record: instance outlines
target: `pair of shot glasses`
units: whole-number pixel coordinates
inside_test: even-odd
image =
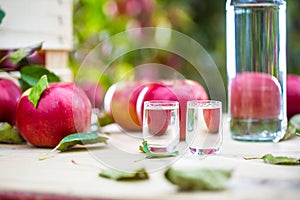
[[[222,104],[220,101],[208,100],[197,100],[187,101],[186,110],[182,110],[185,106],[180,107],[180,102],[168,100],[153,100],[144,102],[143,131],[142,130],[143,140],[147,142],[150,151],[154,153],[170,153],[176,150],[180,140],[180,129],[185,128],[185,140],[188,150],[191,154],[202,155],[206,155],[218,153],[221,147],[223,130],[222,125]]]

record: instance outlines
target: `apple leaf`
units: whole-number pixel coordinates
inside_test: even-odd
[[[104,178],[111,179],[118,181],[129,181],[144,180],[149,178],[148,172],[147,172],[145,168],[139,168],[135,170],[130,172],[117,170],[115,169],[110,168],[108,169],[100,169],[101,171],[99,174],[99,176]],[[74,160],[71,160],[72,163],[78,166],[85,166],[99,169],[99,167],[97,166],[92,165],[84,163],[79,163]]]
[[[24,67],[20,70],[21,78],[19,81],[23,91],[24,91],[30,87],[31,87],[37,84],[40,78],[44,75],[46,75],[49,83],[54,82],[60,82],[60,78],[55,74],[44,67],[36,65],[31,65]]]
[[[294,137],[295,136],[300,136],[300,114],[297,114],[290,118],[286,132],[283,138],[279,140],[282,141],[287,140]]]
[[[120,171],[114,169],[110,169],[102,170],[103,171],[99,173],[99,176],[102,177],[115,180],[117,181],[121,181],[138,180],[142,180],[149,179],[149,176],[145,168],[140,168],[132,172],[128,172]]]
[[[56,147],[49,152],[44,156],[40,157],[39,160],[43,160],[47,158],[50,154],[58,150],[59,151],[61,152],[66,151],[72,147],[78,144],[81,145],[91,144],[100,143],[104,143],[106,144],[108,139],[107,137],[101,136],[94,132],[88,132],[86,133],[77,133],[71,134],[63,138]]]
[[[292,138],[295,136],[296,136],[297,132],[299,133],[299,129],[298,129],[293,125],[290,123],[288,123],[288,126],[284,135],[279,141],[280,143],[280,141],[284,141]]]
[[[139,149],[142,153],[146,153],[142,144],[141,146],[140,144]]]
[[[105,126],[114,122],[111,116],[110,117],[107,113],[103,112],[100,112],[98,116],[97,114],[97,119],[100,127],[101,127]]]
[[[141,146],[139,146],[139,150],[146,154],[146,158],[150,159],[153,158],[162,158],[171,157],[175,157],[179,155],[179,152],[177,151],[172,152],[168,153],[152,153],[149,148],[147,142],[148,141],[143,141]]]
[[[1,24],[4,17],[5,17],[5,13],[3,9],[0,7],[0,24]]]
[[[9,123],[5,122],[4,123],[0,123],[0,141],[1,143],[14,144],[20,144],[24,142],[24,140],[21,136],[19,132],[16,127],[12,127]]]
[[[35,86],[34,85],[30,91],[28,98],[29,100],[34,106],[36,108],[38,103],[40,99],[40,97],[45,89],[48,87],[48,80],[46,75],[43,75]]]
[[[244,158],[245,160],[262,159],[265,163],[277,165],[300,165],[300,158],[296,158],[283,156],[274,156],[271,154],[265,154],[264,156],[260,157],[252,157]]]
[[[17,64],[18,63],[27,56],[31,54],[36,50],[40,50],[42,47],[42,43],[39,43],[39,44],[29,47],[21,48],[17,50],[16,50],[10,54],[8,56],[9,60],[14,64]]]
[[[180,190],[189,190],[187,191],[196,190],[220,190],[224,189],[227,182],[230,178],[232,174],[232,170],[220,169],[203,168],[193,169],[178,169],[168,168],[164,174],[166,179],[170,182],[176,185],[177,185]]]
[[[91,133],[77,133],[69,135],[63,138],[60,142],[55,149],[61,151],[65,151],[69,149],[71,147],[77,144],[82,144],[80,145],[99,143],[103,143],[107,144],[108,137],[101,136],[94,132],[89,132]]]
[[[295,129],[294,133],[296,134],[294,135],[300,136],[300,114],[296,114],[298,115],[295,115],[291,118],[289,122],[289,126],[293,127]]]

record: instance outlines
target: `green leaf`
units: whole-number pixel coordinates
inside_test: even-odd
[[[40,99],[40,97],[45,89],[48,87],[48,83],[47,76],[45,75],[43,76],[42,76],[36,85],[32,87],[32,89],[30,91],[28,98],[29,100],[34,106],[36,108],[38,103]]]
[[[143,145],[141,145],[140,144],[139,149],[142,153],[146,153],[143,147]]]
[[[122,171],[110,168],[108,169],[102,169],[97,166],[86,163],[79,163],[74,160],[71,160],[72,163],[78,166],[82,166],[96,168],[101,170],[101,173],[100,171],[99,176],[105,178],[114,180],[119,181],[131,181],[144,180],[149,178],[149,176],[145,168],[139,168],[135,170],[130,172]]]
[[[296,158],[283,156],[274,156],[271,154],[265,154],[264,156],[260,157],[243,158],[246,160],[261,159],[265,162],[265,163],[277,165],[300,165],[300,158]]]
[[[39,160],[43,160],[47,158],[49,155],[57,150],[62,152],[65,151],[69,150],[72,147],[78,144],[82,145],[99,143],[103,143],[107,144],[108,137],[101,136],[94,132],[88,132],[86,133],[77,133],[71,134],[63,138],[56,147],[49,152],[45,155],[40,157]]]
[[[14,64],[17,64],[18,63],[27,56],[31,54],[36,50],[40,50],[42,47],[42,43],[39,43],[39,44],[29,47],[21,48],[15,51],[8,55],[9,60]]]
[[[37,84],[37,83],[42,76],[45,75],[47,76],[48,80],[49,83],[56,82],[60,82],[60,78],[55,74],[44,67],[36,65],[30,65],[25,67],[24,67],[20,70],[21,78],[21,84],[23,81],[23,85],[26,83],[25,88],[21,88],[24,90],[27,89],[26,87],[31,87]]]
[[[179,155],[179,152],[177,151],[172,152],[168,153],[152,153],[149,148],[147,142],[148,141],[143,141],[142,144],[142,146],[139,146],[139,150],[145,153],[146,153],[146,158],[150,159],[153,158],[162,158],[171,157],[175,157]]]
[[[114,122],[112,118],[108,114],[104,112],[99,112],[101,113],[97,116],[99,125],[100,126],[102,127],[112,123]]]
[[[3,9],[0,7],[0,24],[1,24],[4,17],[5,17],[5,13]]]
[[[289,139],[294,137],[295,136],[300,136],[300,114],[297,114],[290,118],[286,132],[284,136],[280,141],[288,140]]]
[[[65,151],[69,149],[71,147],[77,144],[85,145],[86,144],[103,143],[107,143],[108,138],[103,136],[99,136],[98,134],[94,132],[89,132],[91,133],[77,133],[69,135],[62,139],[55,149],[56,149],[60,151]]]
[[[300,114],[296,114],[298,115],[295,115],[290,119],[289,124],[293,128],[295,129],[294,133],[296,134],[294,135],[300,136]]]
[[[22,91],[25,91],[31,87],[29,84],[21,79],[18,79],[19,84]]]
[[[5,122],[4,123],[0,123],[0,141],[1,143],[16,144],[20,144],[24,142],[24,140],[21,136],[19,132],[16,127],[12,127],[9,123]]]
[[[113,169],[108,169],[104,170],[98,174],[100,175],[98,176],[102,177],[115,180],[117,181],[140,180],[144,180],[149,178],[149,176],[145,168],[140,168],[132,172],[128,172],[120,171]]]
[[[166,179],[172,183],[176,185],[177,185],[180,190],[219,190],[224,189],[227,182],[230,178],[232,174],[232,170],[218,169],[205,168],[193,169],[185,169],[187,170],[170,168],[166,170],[165,175]]]
[[[101,171],[99,174],[99,176],[105,178],[114,180],[119,181],[133,181],[144,180],[149,178],[149,176],[145,168],[142,167],[130,172],[122,171],[110,168],[108,169],[100,169]],[[85,163],[79,163],[74,160],[71,160],[72,163],[78,166],[82,166],[95,168],[99,169],[99,167],[97,166]]]
[[[286,131],[284,135],[279,141],[283,141],[293,138],[295,135],[296,137],[297,129],[294,125],[293,125],[290,123],[288,123],[288,126]]]

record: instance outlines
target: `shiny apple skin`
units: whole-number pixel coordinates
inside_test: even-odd
[[[16,83],[9,79],[5,79],[3,78],[1,79],[0,80],[0,121],[3,122],[7,122],[11,124],[11,125],[15,125],[16,119],[16,111],[17,103],[22,94],[22,92],[20,88]]]
[[[180,139],[183,140],[185,139],[186,131],[186,120],[187,102],[193,100],[207,100],[208,96],[204,88],[197,82],[192,80],[180,79],[174,80],[162,80],[159,82],[151,83],[140,92],[137,103],[136,108],[138,118],[140,124],[142,124],[143,116],[143,105],[145,101],[154,100],[171,100],[179,102],[179,108],[180,130]]]
[[[289,120],[292,116],[293,116],[300,113],[300,76],[295,74],[288,74],[287,77],[287,116]]]
[[[66,136],[73,133],[83,132],[87,132],[89,129],[91,121],[91,115],[92,109],[88,98],[82,89],[72,83],[51,83],[48,88],[44,90],[36,108],[34,106],[28,99],[29,89],[24,93],[20,99],[17,106],[17,126],[24,139],[34,146],[43,147],[54,147]]]
[[[277,79],[268,74],[255,72],[244,72],[237,75],[231,84],[230,91],[230,111],[231,117],[235,118],[244,119],[271,119],[278,118],[281,108],[281,97],[280,86]]]

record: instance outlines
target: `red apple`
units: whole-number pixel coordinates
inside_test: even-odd
[[[151,100],[171,100],[179,102],[179,106],[181,133],[181,139],[185,139],[185,131],[186,105],[188,100],[202,100],[209,99],[205,90],[198,82],[190,80],[178,80],[162,80],[155,82],[150,82],[146,80],[130,81],[119,82],[111,86],[106,93],[104,103],[105,111],[112,116],[115,122],[121,126],[124,130],[139,131],[142,129],[143,114],[144,102]],[[158,130],[156,127],[154,130]]]
[[[153,83],[149,83],[146,85],[144,87],[139,93],[137,98],[135,111],[138,118],[138,122],[139,126],[142,126],[143,120],[144,103],[145,101],[156,100],[176,100],[176,94],[167,86],[160,82],[151,82]]]
[[[13,70],[17,68],[17,65],[12,63],[8,57],[5,56],[7,56],[13,52],[15,51],[13,50],[4,50],[0,51],[0,68],[11,70]],[[7,57],[4,59],[2,58]]]
[[[83,89],[83,90],[86,94],[90,101],[93,108],[102,108],[103,104],[103,102],[105,91],[103,86],[99,84],[91,82],[84,82],[77,85],[79,86],[79,87]]]
[[[300,113],[300,76],[295,74],[288,74],[287,77],[287,84],[286,82],[287,90],[287,116],[289,120],[293,115]]]
[[[142,121],[147,123],[148,131],[149,129],[150,134],[155,135],[163,135],[166,131],[172,119],[172,110],[166,107],[174,107],[176,106],[178,110],[178,104],[173,101],[163,100],[152,100],[143,105],[146,106],[146,110],[143,110],[146,112],[143,112],[143,116],[146,117],[146,121]],[[168,109],[158,109],[156,108],[160,108],[164,107]],[[143,126],[145,125],[144,123]]]
[[[141,130],[141,126],[139,123],[136,113],[136,104],[139,93],[143,88],[145,86],[146,80],[138,80],[134,81],[121,81],[114,84],[108,89],[105,95],[104,100],[104,109],[106,113],[110,115],[117,124],[124,129],[130,131],[134,131]]]
[[[22,93],[22,92],[19,86],[11,80],[7,79],[0,79],[0,121],[3,122],[7,122],[11,124],[11,125],[15,125],[16,117],[16,112],[17,102],[20,97],[21,97]]]
[[[31,54],[26,57],[26,58],[29,64],[33,64],[45,66],[46,62],[46,52],[42,50],[36,50]]]
[[[152,135],[163,135],[167,129],[171,119],[171,114],[170,110],[148,110],[147,122],[149,130]]]
[[[275,78],[268,74],[255,72],[244,72],[238,74],[232,81],[230,89],[230,112],[232,117],[246,119],[268,119],[277,118],[280,113],[281,101],[280,95],[281,95],[279,82]]]
[[[194,100],[205,100],[209,98],[204,88],[198,83],[194,81],[190,80],[181,80],[177,79],[175,80],[163,80],[159,83],[153,83],[149,84],[140,92],[137,103],[136,108],[137,115],[139,120],[139,123],[142,124],[143,116],[143,105],[145,101],[154,100],[171,100],[179,102],[179,107],[180,129],[180,139],[185,139],[186,117],[187,105],[187,101]]]
[[[219,131],[219,127],[221,122],[221,109],[219,108],[207,108],[209,109],[204,109],[203,112],[205,123],[210,133],[217,133]]]
[[[24,138],[26,140],[34,146],[43,147],[54,147],[59,143],[61,139],[70,134],[78,132],[85,132],[89,130],[91,119],[91,105],[88,98],[82,89],[77,86],[73,83],[50,83],[48,88],[44,90],[36,107],[27,99],[31,89],[25,91],[19,100],[17,107],[17,116],[16,121],[17,127]]]
[[[112,84],[106,91],[104,96],[103,107],[104,111],[107,115],[113,119],[111,107],[112,101],[113,96],[116,91],[118,83],[119,82]]]

